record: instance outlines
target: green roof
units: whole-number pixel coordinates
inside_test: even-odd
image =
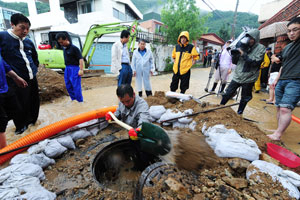
[[[143,15],[143,20],[141,21],[145,21],[149,20],[154,19],[161,22],[161,18],[160,14],[159,14],[155,12],[150,12]]]

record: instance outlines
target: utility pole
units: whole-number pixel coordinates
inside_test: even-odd
[[[236,22],[237,14],[237,10],[239,2],[239,0],[237,0],[236,5],[234,16],[234,19],[232,27],[231,38],[234,39],[235,37],[235,30]]]

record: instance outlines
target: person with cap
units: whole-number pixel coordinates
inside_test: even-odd
[[[265,51],[265,47],[259,43],[260,33],[258,29],[250,29],[245,36],[245,41],[247,41],[242,50],[240,47],[237,51],[238,51],[237,63],[232,80],[226,90],[226,93],[222,95],[222,99],[220,103],[221,105],[225,105],[232,97],[235,93],[239,87],[242,87],[241,99],[239,105],[237,113],[242,115],[247,104],[252,98],[252,89],[256,80],[257,80],[259,73],[260,66],[262,62]]]
[[[262,88],[265,89],[267,85],[268,80],[268,76],[269,68],[271,62],[270,61],[272,55],[271,48],[269,47],[265,49],[267,50],[266,51],[264,55],[264,59],[260,67],[259,74],[259,76],[255,83],[254,87],[255,93],[259,93]]]
[[[170,85],[170,89],[173,93],[174,92],[178,89],[179,80],[180,82],[180,91],[183,95],[189,87],[190,76],[191,72],[190,71],[191,68],[199,58],[199,54],[194,46],[195,45],[189,44],[189,34],[186,30],[180,33],[180,34],[177,41],[178,43],[174,48],[172,53],[172,57],[174,60],[172,81]]]
[[[232,63],[232,59],[230,53],[227,49],[232,42],[230,39],[229,41],[227,41],[223,47],[221,52],[216,57],[215,68],[217,69],[214,75],[215,79],[213,86],[211,90],[209,90],[209,93],[214,93],[216,88],[219,81],[221,81],[221,86],[220,93],[222,94],[224,91],[227,82],[228,76],[231,72],[234,65]]]

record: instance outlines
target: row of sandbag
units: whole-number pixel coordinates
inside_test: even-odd
[[[191,114],[193,113],[193,110],[192,109],[188,109],[183,112],[177,111],[179,110],[165,109],[165,107],[161,105],[154,105],[156,106],[151,106],[149,109],[149,113],[151,117],[150,121],[152,122],[156,122],[160,123],[163,121]],[[189,128],[194,131],[196,126],[196,123],[192,118],[184,117],[179,119],[168,121],[170,122],[164,122],[163,125],[167,126],[172,125],[173,128]]]
[[[232,158],[236,157],[252,161],[247,170],[246,176],[248,180],[255,177],[260,180],[258,173],[257,175],[255,169],[257,169],[261,172],[268,174],[272,177],[273,181],[279,181],[282,185],[285,188],[289,191],[289,195],[294,198],[299,199],[300,195],[299,191],[297,187],[300,187],[300,175],[296,174],[296,173],[289,170],[284,170],[280,167],[271,163],[265,161],[259,160],[259,156],[261,152],[257,145],[255,141],[251,139],[242,138],[234,129],[227,129],[223,124],[219,124],[208,128],[204,124],[202,128],[202,132],[206,137],[206,141],[209,145],[214,151],[217,156],[222,157],[228,157]],[[251,167],[252,164],[255,168]]]
[[[76,147],[74,141],[85,138],[89,136],[96,135],[99,131],[99,126],[88,129],[87,128],[75,131],[67,135],[54,139],[49,140],[49,139],[44,140],[33,146],[28,149],[26,154],[19,154],[13,157],[10,162],[10,166],[0,170],[0,199],[21,199],[34,200],[38,199],[43,200],[52,200],[56,198],[56,194],[51,192],[50,192],[40,185],[40,180],[45,180],[45,176],[43,169],[50,165],[55,163],[54,157],[55,159],[69,149],[75,149]],[[98,120],[91,120],[91,121],[80,124],[66,131],[83,127],[94,124]],[[101,124],[101,129],[107,126],[106,122]]]

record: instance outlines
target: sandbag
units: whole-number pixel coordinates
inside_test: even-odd
[[[13,199],[18,196],[19,196],[20,193],[18,189],[13,187],[5,186],[0,186],[0,198],[1,200],[4,199]]]
[[[63,146],[69,149],[75,149],[76,147],[72,138],[70,135],[66,135],[68,136],[64,136],[57,139],[58,142]]]
[[[30,147],[29,148],[28,150],[27,150],[29,154],[37,154],[42,153],[45,149],[45,148],[50,141],[49,139],[44,139],[46,140],[41,141],[37,144]]]
[[[41,187],[40,182],[40,180],[36,177],[34,177],[26,175],[13,174],[2,184],[4,185],[16,188],[18,188],[19,191],[29,192],[32,191],[36,191],[36,187],[37,188]]]
[[[42,169],[39,165],[37,165],[30,163],[20,163],[22,164],[17,164],[11,165],[1,170],[0,171],[0,176],[4,175],[5,174],[14,174],[31,176],[39,178],[40,180],[44,180],[45,179],[45,175]]]
[[[157,105],[155,106],[151,106],[149,109],[149,113],[152,118],[156,119],[160,119],[160,118],[166,111],[165,107],[161,105]]]
[[[84,130],[79,130],[72,133],[71,136],[74,141],[76,141],[76,140],[85,138],[92,135],[91,134],[89,131],[82,129]]]
[[[231,137],[226,136],[222,136],[217,142],[214,151],[217,156],[222,157],[232,157],[230,158],[236,157],[245,159],[251,161],[258,160],[261,153],[261,152],[256,144],[253,140],[249,139],[239,138],[235,136],[231,135]]]
[[[57,157],[66,151],[67,151],[67,148],[63,146],[55,139],[54,139],[50,141],[46,147],[44,151],[45,155],[51,158],[55,158]]]
[[[38,189],[37,187],[35,191],[31,191],[24,194],[20,196],[21,199],[32,200],[55,200],[56,198],[56,194],[47,190],[41,186]]]
[[[165,113],[162,115],[158,121],[159,124],[162,120],[163,121],[168,120],[174,118],[182,116],[182,113],[180,111],[176,112],[171,110],[172,109],[167,109]],[[172,120],[168,123],[178,121],[176,120]]]
[[[17,164],[26,163],[30,163],[38,165],[43,168],[44,168],[50,165],[55,163],[55,160],[50,158],[49,158],[42,153],[38,154],[19,154],[13,157],[10,162],[10,165]]]
[[[286,173],[283,173],[284,170],[280,167],[276,165],[275,164],[260,160],[255,160],[249,165],[246,172],[246,176],[248,180],[252,177],[257,173],[257,169],[261,172],[265,173],[271,176],[273,181],[279,181],[282,185],[283,187],[289,191],[289,195],[294,198],[299,199],[300,197],[300,193],[297,187],[294,185],[287,179],[281,176]],[[261,180],[258,173],[255,177],[256,179],[261,181]]]
[[[181,101],[187,101],[192,99],[194,97],[191,95],[179,93],[169,91],[165,93],[165,95],[166,97],[179,99]]]
[[[189,125],[189,129],[192,129],[190,130],[195,131],[197,123],[195,122],[197,121],[192,121]]]

